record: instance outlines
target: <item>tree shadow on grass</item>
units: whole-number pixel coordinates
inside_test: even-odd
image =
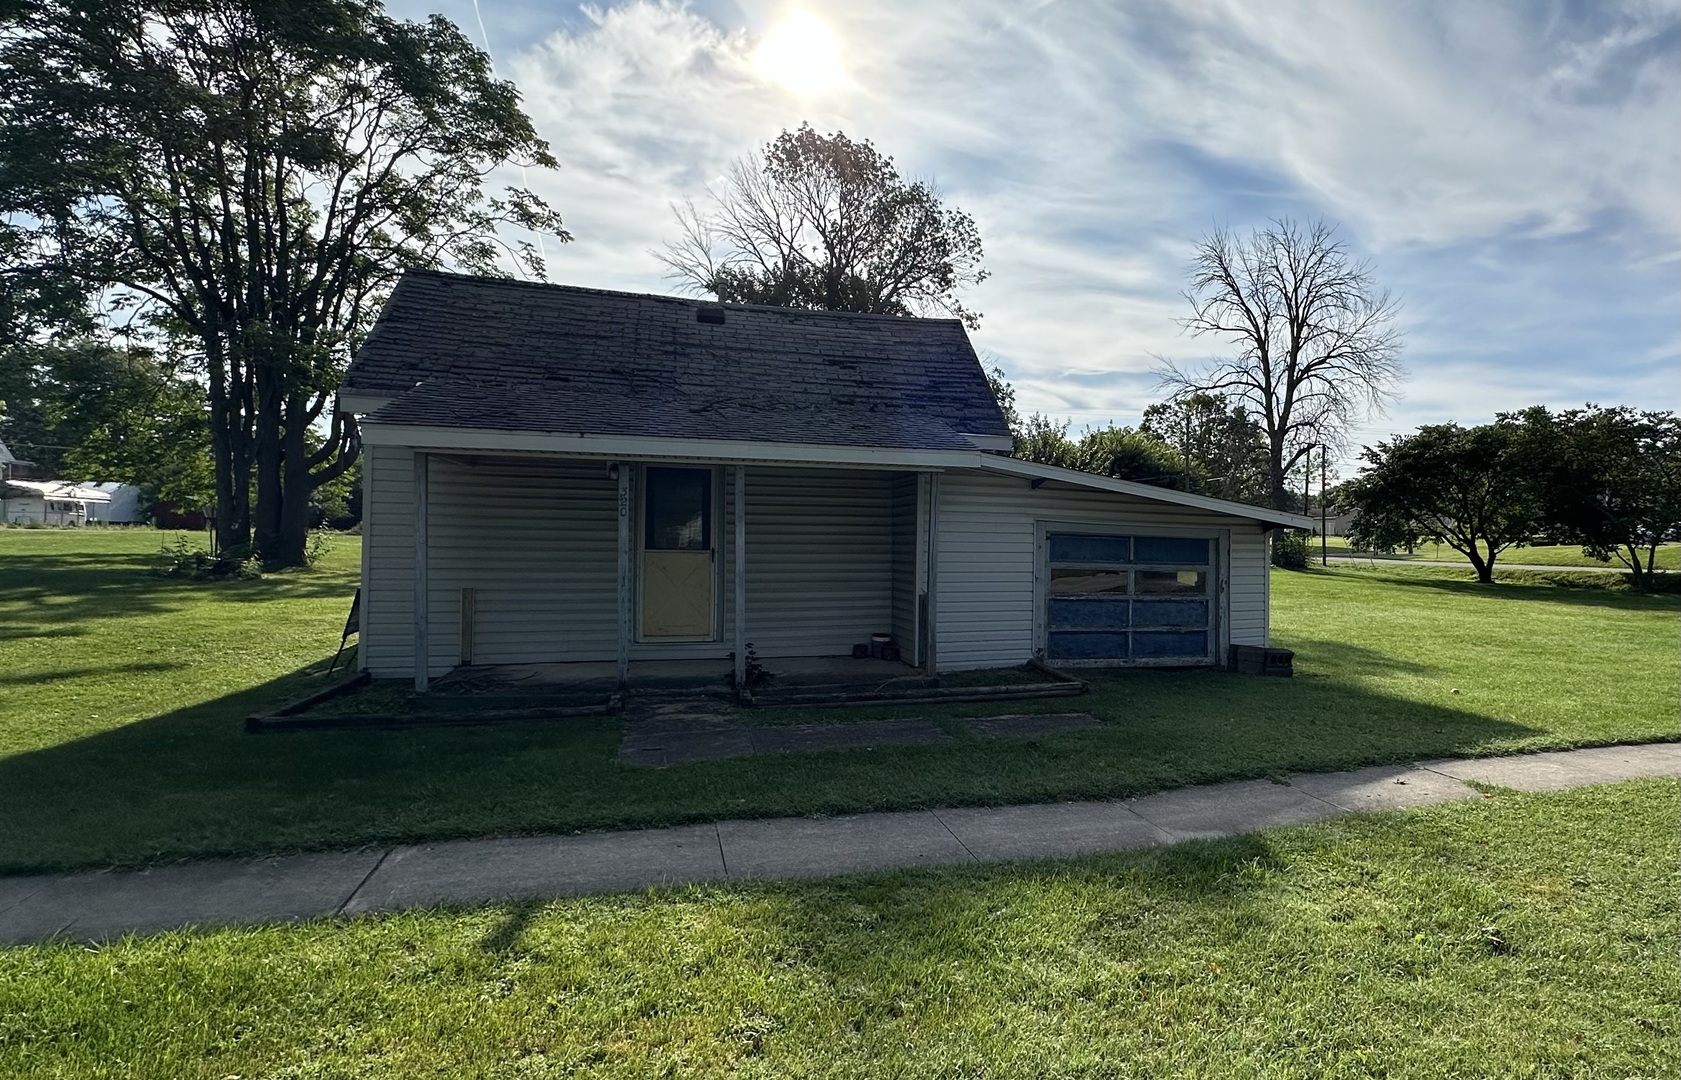
[[[1588,586],[1570,587],[1553,584],[1534,584],[1500,580],[1498,566],[1494,584],[1484,584],[1471,579],[1455,578],[1433,573],[1427,569],[1411,572],[1392,572],[1388,566],[1374,570],[1363,569],[1358,572],[1379,583],[1481,599],[1547,603],[1626,610],[1681,610],[1681,597],[1674,594],[1648,593]],[[1289,573],[1321,578],[1348,577],[1348,573],[1309,567]],[[1571,568],[1561,567],[1555,572],[1567,574]]]
[[[307,668],[224,697],[0,760],[0,873],[459,838],[677,824],[720,819],[1138,796],[1164,787],[1496,751],[1522,745],[1565,745],[1543,730],[1477,713],[1404,700],[1348,679],[1274,679],[1194,672],[1132,672],[1100,678],[1076,707],[1106,721],[1099,729],[1036,739],[957,740],[933,745],[769,755],[654,769],[618,765],[619,720],[603,717],[466,727],[245,734],[244,716],[325,685],[303,672],[325,668],[328,653]],[[1068,711],[1071,701],[1041,702],[1052,711]],[[925,711],[899,708],[901,718]]]
[[[0,640],[42,636],[72,636],[85,632],[74,628],[89,622],[161,614],[212,601],[306,600],[342,596],[347,609],[356,584],[349,574],[278,573],[247,581],[201,582],[152,574],[153,560],[149,556],[68,554],[62,555],[7,554],[0,562]]]
[[[22,686],[45,685],[64,679],[81,678],[95,675],[142,674],[156,673],[187,668],[187,663],[176,661],[143,661],[21,674],[0,673],[0,686]]]

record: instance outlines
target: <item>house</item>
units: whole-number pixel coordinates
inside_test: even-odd
[[[80,485],[64,481],[39,481],[7,479],[0,486],[0,521],[13,524],[28,523],[62,526],[77,526],[102,519],[112,498],[108,493],[96,487]]]
[[[1037,657],[1052,665],[1221,665],[1230,645],[1268,643],[1268,532],[1310,524],[1302,517],[1010,458],[1011,436],[962,325],[956,321],[793,310],[414,271],[403,276],[341,385],[337,406],[361,417],[365,460],[360,663],[376,677],[414,677],[419,687],[463,664],[615,663],[622,684],[632,662],[683,658],[743,665],[749,646],[762,658],[845,656],[877,634],[888,634],[905,663],[932,673],[1016,665]]]

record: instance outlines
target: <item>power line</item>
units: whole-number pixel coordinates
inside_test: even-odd
[[[471,0],[485,53],[490,62],[491,75],[495,77],[496,69],[494,57],[490,46],[486,29],[482,16],[479,0]],[[546,268],[547,261],[546,246],[541,230],[533,230],[537,239],[541,258]],[[530,186],[526,166],[521,162],[522,185],[528,190]]]

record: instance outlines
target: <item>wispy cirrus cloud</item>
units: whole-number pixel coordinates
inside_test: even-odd
[[[1157,354],[1193,356],[1218,347],[1179,335],[1182,269],[1195,241],[1211,227],[1322,213],[1341,222],[1346,240],[1404,300],[1412,378],[1392,414],[1366,428],[1368,435],[1450,417],[1474,422],[1500,408],[1600,400],[1673,408],[1681,325],[1675,272],[1681,247],[1681,12],[1675,2],[1556,3],[1509,7],[1444,1],[1370,5],[1214,0],[1130,5],[982,2],[918,5],[886,0],[807,6],[835,30],[848,81],[833,93],[802,99],[767,81],[751,62],[758,40],[787,10],[782,4],[653,2],[562,9],[480,0],[499,69],[514,80],[564,168],[531,180],[563,211],[578,240],[550,260],[557,281],[669,292],[652,251],[674,235],[670,203],[702,196],[731,160],[802,121],[872,139],[911,173],[932,178],[980,223],[992,276],[973,296],[986,318],[975,344],[1009,370],[1024,405],[1087,423],[1132,422],[1155,395],[1149,371]],[[471,6],[445,12],[474,32]]]

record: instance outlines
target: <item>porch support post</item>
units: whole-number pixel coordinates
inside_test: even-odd
[[[426,692],[429,680],[429,571],[428,542],[429,454],[416,450],[413,461],[413,503],[414,511],[413,534],[413,639],[414,687],[417,692]]]
[[[618,505],[617,628],[617,686],[622,691],[627,687],[632,621],[632,599],[631,576],[632,546],[631,463],[617,462]]]
[[[746,592],[745,588],[746,560],[745,486],[746,472],[744,465],[735,465],[733,469],[733,501],[734,533],[732,545],[734,568],[733,591],[734,667],[735,686],[739,692],[745,690],[747,641],[746,618]]]
[[[926,614],[924,667],[927,674],[933,676],[937,674],[938,606],[938,577],[940,473],[928,473],[928,487],[926,571]]]

